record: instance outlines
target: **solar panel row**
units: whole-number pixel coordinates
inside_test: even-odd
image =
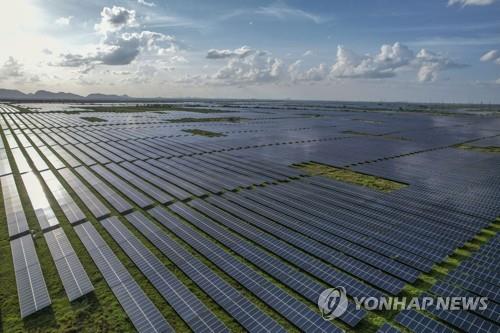
[[[196,214],[195,217],[188,218],[196,226],[223,244],[275,278],[282,283],[312,302],[316,303],[320,294],[324,291],[325,286],[319,283],[282,261],[275,257],[270,255],[258,247],[228,231],[213,221]],[[209,216],[215,221],[228,221],[225,223],[229,223],[236,220],[229,214],[200,200],[189,201],[189,205],[197,209],[204,214]],[[355,310],[353,304],[349,304],[347,311],[339,318],[349,325],[354,327],[365,315],[365,310]],[[174,204],[179,207],[184,208],[181,204]]]
[[[139,212],[135,212],[130,214],[126,215],[127,220],[135,227],[168,258],[177,266],[207,294],[212,298],[237,321],[248,331],[263,331],[284,332],[285,330],[275,321],[263,312],[247,299],[237,290],[225,281],[166,234],[146,217]]]
[[[232,230],[258,244],[287,261],[292,263],[321,280],[332,286],[343,286],[349,289],[351,295],[356,296],[364,296],[369,295],[375,297],[382,297],[384,294],[378,290],[359,281],[316,258],[300,250],[284,241],[258,229],[269,223],[269,220],[251,211],[236,205],[220,197],[213,196],[206,199],[209,203],[222,209],[230,213],[239,218],[239,219],[231,221],[219,221]]]
[[[207,331],[214,332],[227,332],[228,330],[218,318],[170,271],[166,268],[160,260],[151,253],[115,216],[101,221],[104,228],[110,233],[113,238],[134,262],[141,271],[179,315],[189,326],[195,332]]]
[[[59,181],[52,171],[48,170],[40,173],[45,183],[49,189],[63,211],[65,215],[71,224],[81,222],[85,219],[85,215],[83,212],[74,201],[70,195]]]
[[[92,188],[97,192],[101,194],[104,199],[116,210],[121,213],[125,213],[131,211],[134,207],[124,199],[118,194],[109,186],[103,181],[99,178],[91,171],[84,166],[81,166],[74,169],[85,181],[89,183]]]
[[[11,238],[22,235],[29,232],[29,228],[20,197],[17,188],[14,177],[11,175],[7,175],[0,177],[5,212],[9,236]]]
[[[39,262],[34,243],[31,235],[26,235],[10,241],[10,243],[15,273],[21,315],[22,319],[50,305],[51,301],[48,292]]]
[[[316,312],[309,309],[306,305],[294,298],[285,291],[278,287],[251,268],[240,261],[228,253],[222,248],[193,230],[167,211],[160,208],[153,208],[149,212],[168,229],[211,261],[223,271],[232,277],[273,309],[280,313],[296,326],[305,331],[341,332],[341,330],[330,322],[325,320]],[[202,222],[202,217],[183,204],[177,203],[170,206],[173,211],[179,214],[195,225]]]
[[[102,166],[98,165],[95,165],[90,168],[107,181],[114,187],[127,197],[137,205],[142,208],[150,207],[154,202],[145,195],[118,177]]]
[[[43,234],[48,246],[67,295],[70,301],[77,299],[93,291],[94,288],[78,257],[72,247],[62,228],[58,228]]]
[[[64,179],[80,199],[94,216],[98,219],[108,216],[110,213],[109,209],[99,200],[96,196],[71,170],[67,168],[59,169],[59,173]]]
[[[403,310],[396,316],[394,320],[411,331],[417,333],[450,333],[454,332],[454,331],[441,323],[414,310]]]
[[[160,312],[138,285],[126,269],[89,221],[73,227],[77,234],[109,286],[135,327],[139,332],[173,332],[173,329],[167,322]]]

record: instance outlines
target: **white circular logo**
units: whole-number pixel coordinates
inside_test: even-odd
[[[347,296],[346,291],[344,287],[339,287],[335,288],[330,288],[323,291],[320,295],[318,299],[318,307],[322,315],[323,319],[327,320],[331,320],[340,316],[347,310],[348,304]]]

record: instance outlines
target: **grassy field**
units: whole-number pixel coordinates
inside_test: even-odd
[[[489,153],[500,153],[500,147],[494,146],[483,147],[475,146],[473,144],[467,144],[457,145],[456,148],[467,150],[482,152]]]
[[[182,111],[204,113],[221,113],[225,111],[220,111],[206,108],[184,107],[185,106],[170,104],[132,104],[130,105],[102,106],[83,106],[79,108],[91,111],[104,112],[115,112],[119,113],[130,112],[138,112],[161,111]]]
[[[350,170],[313,162],[305,163],[295,166],[305,171],[311,175],[320,175],[329,178],[353,184],[355,184],[367,187],[384,192],[391,192],[406,187],[407,185],[402,183],[371,175],[361,173]]]
[[[203,118],[195,118],[190,117],[186,118],[182,118],[174,119],[169,120],[169,122],[174,123],[178,123],[197,122],[225,122],[236,123],[240,122],[245,118],[237,117],[223,117]]]
[[[106,122],[107,120],[101,118],[95,117],[81,117],[81,119],[91,122]]]
[[[198,129],[184,129],[181,131],[186,132],[195,135],[210,137],[221,137],[225,136],[224,134],[217,132],[210,131]]]

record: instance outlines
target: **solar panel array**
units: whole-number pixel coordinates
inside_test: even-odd
[[[134,262],[165,299],[186,322],[190,327],[194,331],[227,332],[227,328],[217,318],[180,280],[162,264],[162,262],[149,251],[115,216],[101,221],[102,224],[120,246]]]
[[[29,228],[20,197],[17,188],[14,177],[11,175],[7,175],[0,177],[4,206],[8,229],[9,237],[12,238],[29,232]]]
[[[209,114],[183,111],[114,113],[110,112],[89,112],[104,121],[93,122],[80,118],[88,113],[57,113],[55,106],[42,105],[40,111],[19,112],[11,106],[0,105],[0,179],[22,317],[27,316],[51,304],[29,226],[44,234],[34,242],[46,243],[70,302],[95,290],[90,280],[75,250],[83,245],[137,331],[173,332],[172,320],[181,320],[193,331],[229,332],[228,315],[243,331],[286,331],[282,321],[302,331],[338,332],[361,327],[379,314],[356,308],[352,297],[401,295],[406,286],[416,284],[420,278],[486,229],[496,231],[490,224],[500,213],[499,155],[455,148],[460,142],[487,148],[497,143],[500,122],[494,117],[445,117],[429,114],[357,112],[359,105],[317,104],[313,107],[295,103],[226,102],[211,105],[225,112]],[[447,332],[451,331],[494,332],[500,330],[500,303],[498,265],[499,236],[495,235],[420,296],[487,296],[490,304],[485,310],[444,311],[431,306],[424,311],[404,310],[379,328],[377,332]],[[330,164],[409,184],[406,188],[387,193],[306,173],[288,165],[312,161]],[[326,288],[344,286],[349,296],[347,311],[336,320],[326,321],[316,309],[317,298]],[[119,258],[118,252],[126,254],[142,275],[133,277]],[[194,128],[224,134],[215,138],[196,136],[182,130]],[[245,118],[239,122],[202,122],[202,118],[235,116]],[[161,313],[154,301],[166,301],[175,313]],[[82,244],[71,243],[65,228],[73,228]],[[149,298],[142,288],[150,284],[161,297]],[[29,221],[30,212],[32,206],[37,221]],[[182,121],[187,117],[199,118],[195,123]],[[107,242],[101,232],[111,235]]]
[[[62,229],[60,228],[44,233],[44,237],[46,241],[69,300],[72,301],[93,291],[94,288],[77,255],[73,249],[66,235]]]
[[[24,318],[50,305],[51,302],[38,258],[33,240],[31,235],[26,235],[10,241],[10,243],[17,287],[21,317]]]
[[[137,330],[140,332],[173,332],[173,328],[169,325],[163,316],[139,286],[111,249],[105,242],[89,221],[74,227],[76,232],[104,278]]]

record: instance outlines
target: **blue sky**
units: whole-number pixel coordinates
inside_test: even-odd
[[[4,46],[0,56],[0,87],[18,89],[29,92],[42,89],[80,93],[102,92],[143,96],[184,97],[281,98],[347,100],[458,102],[500,102],[500,51],[500,8],[500,2],[495,0],[410,0],[322,1],[164,0],[97,1],[18,0],[4,4],[0,16],[0,40]]]

